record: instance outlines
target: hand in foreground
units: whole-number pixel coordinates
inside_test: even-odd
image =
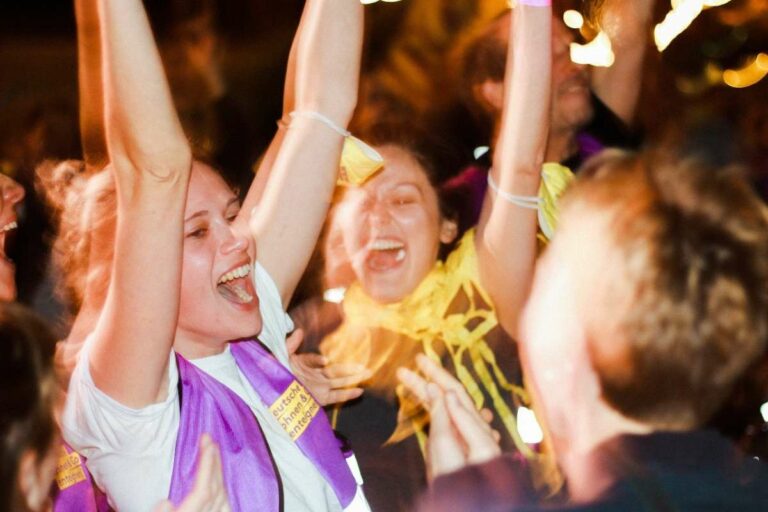
[[[206,433],[201,437],[198,455],[199,460],[195,487],[178,508],[174,508],[169,501],[164,501],[156,507],[155,512],[230,512],[231,510],[226,493],[226,489],[224,484],[219,451],[218,447]]]
[[[327,358],[319,354],[308,353],[302,354],[295,353],[303,341],[303,332],[298,328],[287,340],[287,345],[290,358],[291,370],[298,379],[312,394],[321,406],[325,406],[344,402],[355,399],[362,395],[363,391],[359,384],[371,377],[371,373],[364,366],[355,364],[328,364]]]
[[[430,412],[430,432],[427,444],[427,471],[429,480],[473,464],[480,464],[500,455],[501,451],[498,444],[498,433],[489,427],[490,414],[487,410],[477,411],[472,401],[461,384],[452,375],[425,356],[419,355],[417,359],[417,365],[423,376],[404,368],[398,369],[398,377],[403,384],[424,406]]]

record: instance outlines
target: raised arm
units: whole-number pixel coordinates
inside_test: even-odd
[[[505,83],[505,101],[499,140],[490,176],[493,185],[488,188],[476,238],[478,261],[482,283],[494,302],[502,326],[512,335],[516,334],[518,317],[530,289],[537,250],[537,215],[534,209],[510,201],[509,195],[530,198],[537,198],[547,136],[550,98],[551,52],[551,7],[527,5],[525,0],[521,0],[514,9]]]
[[[174,337],[178,310],[182,254],[183,216],[191,163],[191,153],[176,113],[147,17],[141,0],[98,0],[102,47],[102,60],[106,141],[116,180],[118,209],[113,268],[107,300],[95,332],[90,357],[90,368],[95,384],[113,398],[130,407],[141,407],[164,398],[168,359]]]
[[[97,4],[92,0],[75,0],[75,8],[77,23],[78,57],[79,115],[80,130],[84,160],[90,169],[101,169],[108,163],[108,159],[104,128],[104,105],[101,69],[101,45]]]
[[[605,0],[597,11],[596,15],[598,24],[610,37],[615,55],[615,63],[609,67],[597,67],[592,70],[592,88],[596,95],[628,126],[633,123],[643,81],[642,74],[644,60],[649,43],[650,28],[655,0]]]
[[[312,252],[326,215],[338,172],[344,136],[336,129],[345,129],[353,113],[357,98],[363,27],[363,7],[359,0],[308,0],[296,53],[295,117],[291,121],[274,163],[256,214],[249,225],[257,242],[257,258],[268,271],[280,291],[284,304],[287,304]],[[320,120],[315,114],[319,114],[326,120]]]

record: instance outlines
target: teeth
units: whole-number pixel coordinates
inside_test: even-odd
[[[404,247],[404,243],[394,240],[378,239],[371,244],[371,250],[387,250],[400,249]]]
[[[217,284],[222,284],[226,283],[235,279],[244,277],[250,274],[250,265],[246,264],[231,271],[223,275],[219,280]]]
[[[400,262],[404,260],[406,253],[404,249],[400,249],[397,253],[395,259],[398,262]]]
[[[0,232],[7,232],[17,228],[18,226],[16,221],[13,221],[0,228]]]
[[[240,300],[247,303],[247,302],[251,302],[253,300],[253,296],[244,290],[238,287],[232,287],[233,290]]]

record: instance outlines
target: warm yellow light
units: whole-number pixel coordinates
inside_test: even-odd
[[[584,19],[580,12],[573,10],[566,10],[563,15],[563,20],[566,26],[572,29],[581,29],[584,24]]]
[[[608,67],[612,66],[615,60],[615,56],[612,50],[612,45],[609,37],[605,32],[601,31],[593,40],[584,45],[576,43],[571,43],[570,48],[571,59],[574,63],[594,66],[599,67]]]
[[[672,9],[666,16],[664,20],[655,27],[654,32],[654,36],[657,47],[660,51],[664,51],[674,39],[682,33],[699,15],[705,8],[718,7],[728,3],[732,0],[671,0]]]
[[[762,70],[768,71],[768,54],[764,53],[760,53],[756,58],[755,62],[758,68]]]
[[[380,0],[360,0],[362,4],[366,5],[370,5],[371,4],[376,3]],[[401,0],[381,0],[382,1],[391,3],[398,2]]]
[[[756,84],[768,75],[768,54],[762,53],[756,56],[750,63],[739,69],[728,69],[723,72],[723,82],[727,85],[734,88],[742,88],[749,87]]]

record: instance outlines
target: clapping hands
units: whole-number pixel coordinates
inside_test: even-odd
[[[427,472],[430,479],[458,470],[468,465],[483,463],[501,454],[498,442],[499,434],[490,427],[491,414],[489,410],[478,411],[463,386],[449,373],[424,355],[418,355],[416,364],[422,375],[404,368],[398,369],[398,377],[402,383],[422,404],[430,413],[430,432],[427,444]]]

